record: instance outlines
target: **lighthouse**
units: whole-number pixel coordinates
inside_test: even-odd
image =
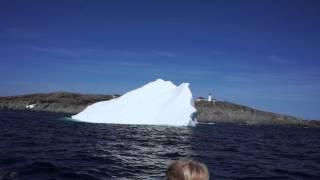
[[[212,102],[212,98],[211,93],[209,93],[208,98],[208,102]]]

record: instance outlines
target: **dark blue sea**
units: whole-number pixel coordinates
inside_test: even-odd
[[[164,179],[166,168],[170,162],[177,159],[188,157],[201,161],[207,165],[212,179],[282,179],[320,179],[320,129],[289,127],[263,126],[246,126],[225,124],[199,125],[194,128],[185,128],[150,126],[139,126],[83,123],[65,120],[66,114],[12,111],[0,111],[0,179],[43,180],[50,179],[54,180],[59,179],[95,180],[112,179]]]

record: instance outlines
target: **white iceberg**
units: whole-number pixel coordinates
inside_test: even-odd
[[[165,81],[161,79],[156,79],[158,80],[149,83],[137,89],[130,91],[118,98],[107,101],[98,102],[91,105],[78,114],[71,117],[74,119],[80,121],[96,123],[128,124],[153,125],[184,126],[195,126],[196,122],[195,115],[196,110],[193,105],[192,93],[189,88],[189,83],[183,83],[178,86],[169,81]]]

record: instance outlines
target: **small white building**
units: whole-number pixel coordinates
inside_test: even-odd
[[[199,102],[201,101],[205,101],[207,100],[203,97],[199,97],[195,100]]]
[[[212,100],[211,92],[210,94],[209,92],[208,98],[208,102],[211,102]]]
[[[215,97],[214,99],[213,97],[210,92],[208,95],[208,98],[200,97],[199,97],[194,101],[201,102],[201,101],[204,102],[204,101],[207,102],[211,102],[215,103],[216,101]]]
[[[26,109],[33,109],[34,108],[36,104],[28,104],[30,105],[26,105]]]
[[[211,102],[215,103],[216,101],[216,99],[212,97],[211,93],[209,93],[208,98],[208,102]]]

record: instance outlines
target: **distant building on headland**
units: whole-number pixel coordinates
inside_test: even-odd
[[[37,105],[35,104],[30,104],[25,106],[27,110],[28,109],[32,109]]]
[[[199,97],[195,100],[199,102],[202,101],[211,102],[215,103],[216,101],[216,99],[212,97],[211,93],[210,92],[207,99],[203,97]]]
[[[212,100],[211,92],[210,94],[209,92],[208,98],[208,102],[211,102]]]
[[[203,97],[199,97],[195,100],[198,101],[205,101],[207,100]]]

